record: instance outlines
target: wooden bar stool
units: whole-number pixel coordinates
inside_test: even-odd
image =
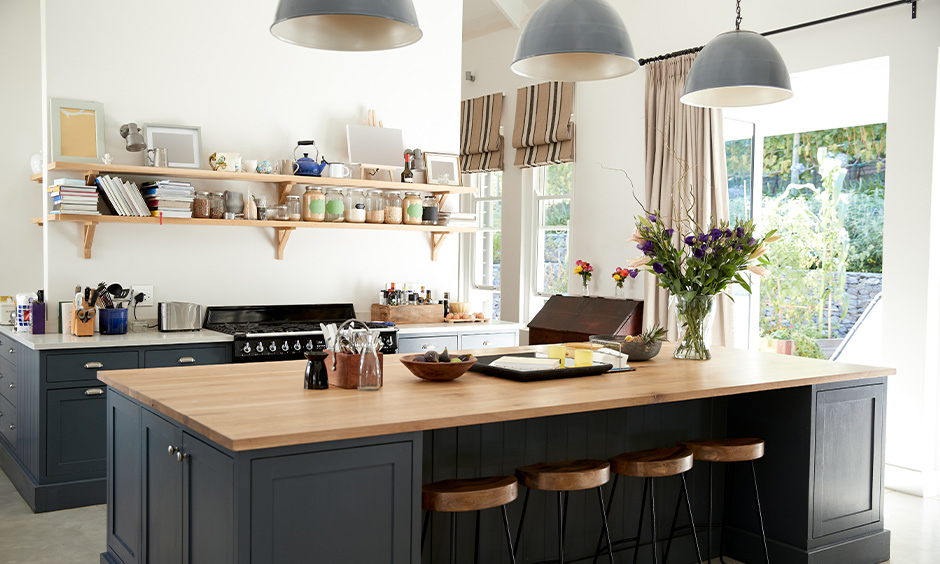
[[[496,507],[501,507],[507,542],[511,562],[516,563],[506,509],[506,505],[517,498],[517,480],[510,476],[497,476],[480,478],[446,480],[422,485],[422,508],[426,511],[421,542],[423,547],[431,511],[450,512],[450,563],[455,564],[456,558],[456,512],[477,511],[475,540],[474,563],[479,561],[480,510]]]
[[[702,563],[697,537],[695,533],[694,522],[688,494],[685,472],[691,469],[693,464],[693,452],[684,446],[651,449],[621,454],[609,459],[611,470],[615,475],[608,503],[608,511],[612,510],[612,503],[620,475],[626,476],[644,478],[644,487],[641,503],[639,520],[636,537],[631,539],[623,539],[617,543],[635,541],[634,564],[637,562],[647,494],[649,498],[652,535],[651,545],[654,563],[658,562],[655,503],[653,479],[678,475],[681,479],[681,490],[677,502],[676,513],[683,496],[685,499],[698,561]],[[599,537],[594,560],[595,564],[600,550],[601,539]],[[675,528],[675,516],[670,534],[670,541]],[[668,545],[663,562],[668,558]]]
[[[523,505],[516,542],[517,549],[521,542],[521,534],[528,502],[529,492],[532,490],[557,491],[558,521],[558,564],[564,564],[564,535],[566,523],[567,500],[568,492],[592,489],[596,489],[605,532],[607,536],[610,563],[614,562],[601,487],[610,480],[610,464],[602,460],[583,459],[558,462],[540,463],[516,468],[516,476],[521,484],[527,488]]]
[[[764,456],[765,444],[762,439],[754,438],[728,438],[726,439],[701,439],[690,441],[683,441],[678,444],[688,447],[692,452],[695,460],[708,462],[708,478],[709,486],[707,556],[710,561],[712,553],[711,544],[713,495],[712,463],[719,462],[750,462],[751,473],[758,517],[766,564],[770,563],[767,541],[762,515],[754,461]],[[724,515],[723,511],[721,526],[722,530],[719,559],[723,563]]]

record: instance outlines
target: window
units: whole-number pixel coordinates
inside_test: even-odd
[[[535,291],[538,295],[547,296],[568,291],[569,255],[569,229],[572,188],[572,162],[538,167],[534,171],[534,199],[537,218],[534,271]]]
[[[472,199],[474,209],[477,215],[479,230],[473,234],[471,249],[471,284],[475,299],[481,299],[484,312],[489,317],[500,319],[500,282],[502,201],[502,171],[497,172],[477,173],[472,175],[472,185],[478,188]],[[490,302],[489,308],[486,302]]]

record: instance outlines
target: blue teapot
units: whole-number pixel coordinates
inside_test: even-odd
[[[305,152],[301,158],[295,160],[298,167],[296,174],[310,176],[319,176],[322,170],[328,166],[324,157],[319,164],[316,159],[320,154],[313,140],[302,140],[298,142],[294,152],[296,158],[296,151],[302,146],[311,145],[316,151],[316,157],[310,159],[309,153]]]

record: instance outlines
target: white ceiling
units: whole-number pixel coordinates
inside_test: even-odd
[[[463,40],[468,40],[508,28],[519,27],[544,0],[463,0]]]

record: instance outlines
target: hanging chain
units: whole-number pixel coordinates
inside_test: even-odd
[[[737,0],[736,5],[736,21],[735,19],[736,30],[739,31],[740,29],[740,25],[742,21],[741,12],[741,0]]]

